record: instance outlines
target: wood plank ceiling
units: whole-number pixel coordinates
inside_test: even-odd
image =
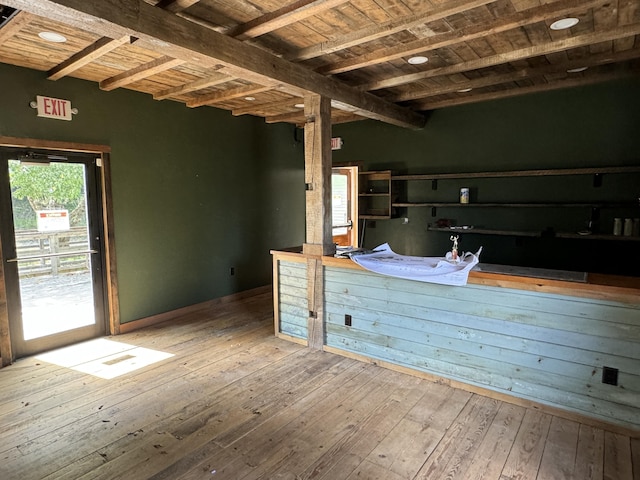
[[[458,105],[554,89],[573,87],[636,74],[640,72],[640,0],[307,0],[103,0],[95,3],[84,0],[1,0],[3,15],[9,17],[0,28],[0,62],[41,70],[51,81],[70,76],[98,83],[102,90],[126,88],[152,95],[155,100],[176,100],[191,108],[207,106],[230,110],[235,115],[257,115],[269,122],[304,123],[304,95],[312,91],[332,98],[332,122],[337,123],[372,118],[411,128],[421,128],[426,111]],[[550,25],[563,18],[575,18],[579,22],[568,29],[554,30]],[[68,41],[59,44],[40,38],[41,31],[62,34]],[[424,64],[411,64],[408,60],[416,55],[428,58]]]

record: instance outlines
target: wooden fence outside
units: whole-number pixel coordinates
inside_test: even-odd
[[[36,230],[25,230],[16,232],[16,241],[17,257],[25,259],[19,261],[20,276],[57,275],[63,273],[73,273],[88,272],[90,267],[90,259],[87,253],[71,254],[75,252],[87,252],[89,248],[86,227],[74,227],[67,231],[49,232],[40,232]]]

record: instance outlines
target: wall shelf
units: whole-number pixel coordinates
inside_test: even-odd
[[[563,238],[591,240],[598,240],[621,241],[640,242],[640,236],[620,236],[609,234],[598,234],[582,235],[577,233],[567,232],[555,232],[555,237],[559,238]]]
[[[437,217],[437,208],[456,209],[461,219],[456,223],[467,224],[482,223],[490,228],[456,229],[429,227],[427,231],[458,232],[491,235],[621,241],[640,241],[640,236],[614,236],[608,225],[614,217],[629,218],[640,218],[638,190],[627,182],[624,190],[601,190],[604,175],[617,175],[617,180],[612,180],[611,185],[619,184],[621,178],[636,178],[640,170],[638,165],[590,168],[550,169],[507,171],[392,175],[392,181],[406,194],[392,203],[392,208],[431,208],[431,217]],[[519,213],[520,218],[529,219],[529,230],[509,229],[515,214],[507,209],[523,209],[532,213]],[[477,198],[469,203],[459,203],[455,184],[470,188]],[[584,225],[594,226],[594,234],[581,235],[576,232],[580,229],[575,219],[584,216]],[[567,185],[580,185],[581,190],[570,197],[565,196],[565,178]],[[430,188],[426,185],[409,188],[407,183],[431,180]],[[582,180],[569,180],[584,175],[593,175],[592,186]],[[514,184],[509,180],[519,177],[531,177],[523,183]],[[539,188],[549,183],[544,177],[554,177],[553,187]],[[603,218],[606,220],[605,236],[599,228]],[[524,195],[532,196],[533,191],[537,195],[530,201],[522,201]],[[439,193],[439,180],[449,181]],[[549,228],[541,232],[542,222],[548,221]],[[457,179],[478,179],[473,181],[449,182]],[[491,185],[484,191],[482,185]],[[491,213],[482,209],[495,209]],[[585,216],[581,209],[590,212]],[[494,179],[505,179],[499,183]],[[434,190],[430,194],[425,190]],[[496,228],[491,228],[493,222]]]
[[[636,242],[640,242],[640,237],[636,236],[616,236],[609,234],[594,234],[582,235],[578,233],[568,232],[551,232],[504,230],[477,228],[470,228],[466,229],[460,228],[434,227],[430,226],[426,230],[435,232],[458,233],[488,235],[514,236],[523,237],[540,238],[544,237],[589,240],[627,241]]]
[[[391,180],[392,176],[390,170],[382,171],[359,172],[358,179],[358,217],[361,219],[378,220],[389,219],[392,217],[392,187]]]
[[[629,173],[640,173],[640,166],[619,166],[617,167],[579,168],[571,169],[547,169],[492,172],[445,173],[435,174],[413,174],[393,175],[391,180],[435,180],[444,179],[473,178],[495,178],[518,177],[551,176],[574,175],[586,175],[590,174],[595,175]]]
[[[505,230],[478,228],[471,228],[467,229],[459,228],[437,227],[428,226],[427,231],[434,231],[460,234],[461,233],[470,234],[514,236],[531,237],[540,237],[543,235],[538,231],[525,231]]]
[[[394,202],[392,207],[438,207],[461,208],[476,208],[480,207],[487,208],[544,208],[566,207],[571,208],[626,208],[635,206],[632,202],[620,203],[561,203],[557,202],[549,203],[472,203],[464,204],[456,202]]]

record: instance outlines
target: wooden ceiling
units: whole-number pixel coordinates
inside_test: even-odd
[[[152,95],[157,101],[175,100],[193,108],[207,106],[230,110],[235,115],[257,115],[269,122],[305,123],[304,96],[312,92],[332,98],[332,121],[336,123],[371,118],[414,129],[424,125],[426,111],[468,103],[600,82],[640,72],[640,0],[146,0],[0,0],[3,5],[19,10],[0,27],[0,62],[41,70],[51,81],[70,76],[98,83],[101,89],[127,88]],[[569,17],[580,20],[576,25],[563,31],[549,28],[554,21]],[[68,39],[64,44],[41,40],[39,32],[57,32]],[[414,66],[407,61],[411,56],[427,56],[428,62]]]

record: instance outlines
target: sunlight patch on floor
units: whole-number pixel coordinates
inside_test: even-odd
[[[58,349],[36,356],[37,359],[105,379],[112,379],[174,356],[173,354],[101,338]]]

